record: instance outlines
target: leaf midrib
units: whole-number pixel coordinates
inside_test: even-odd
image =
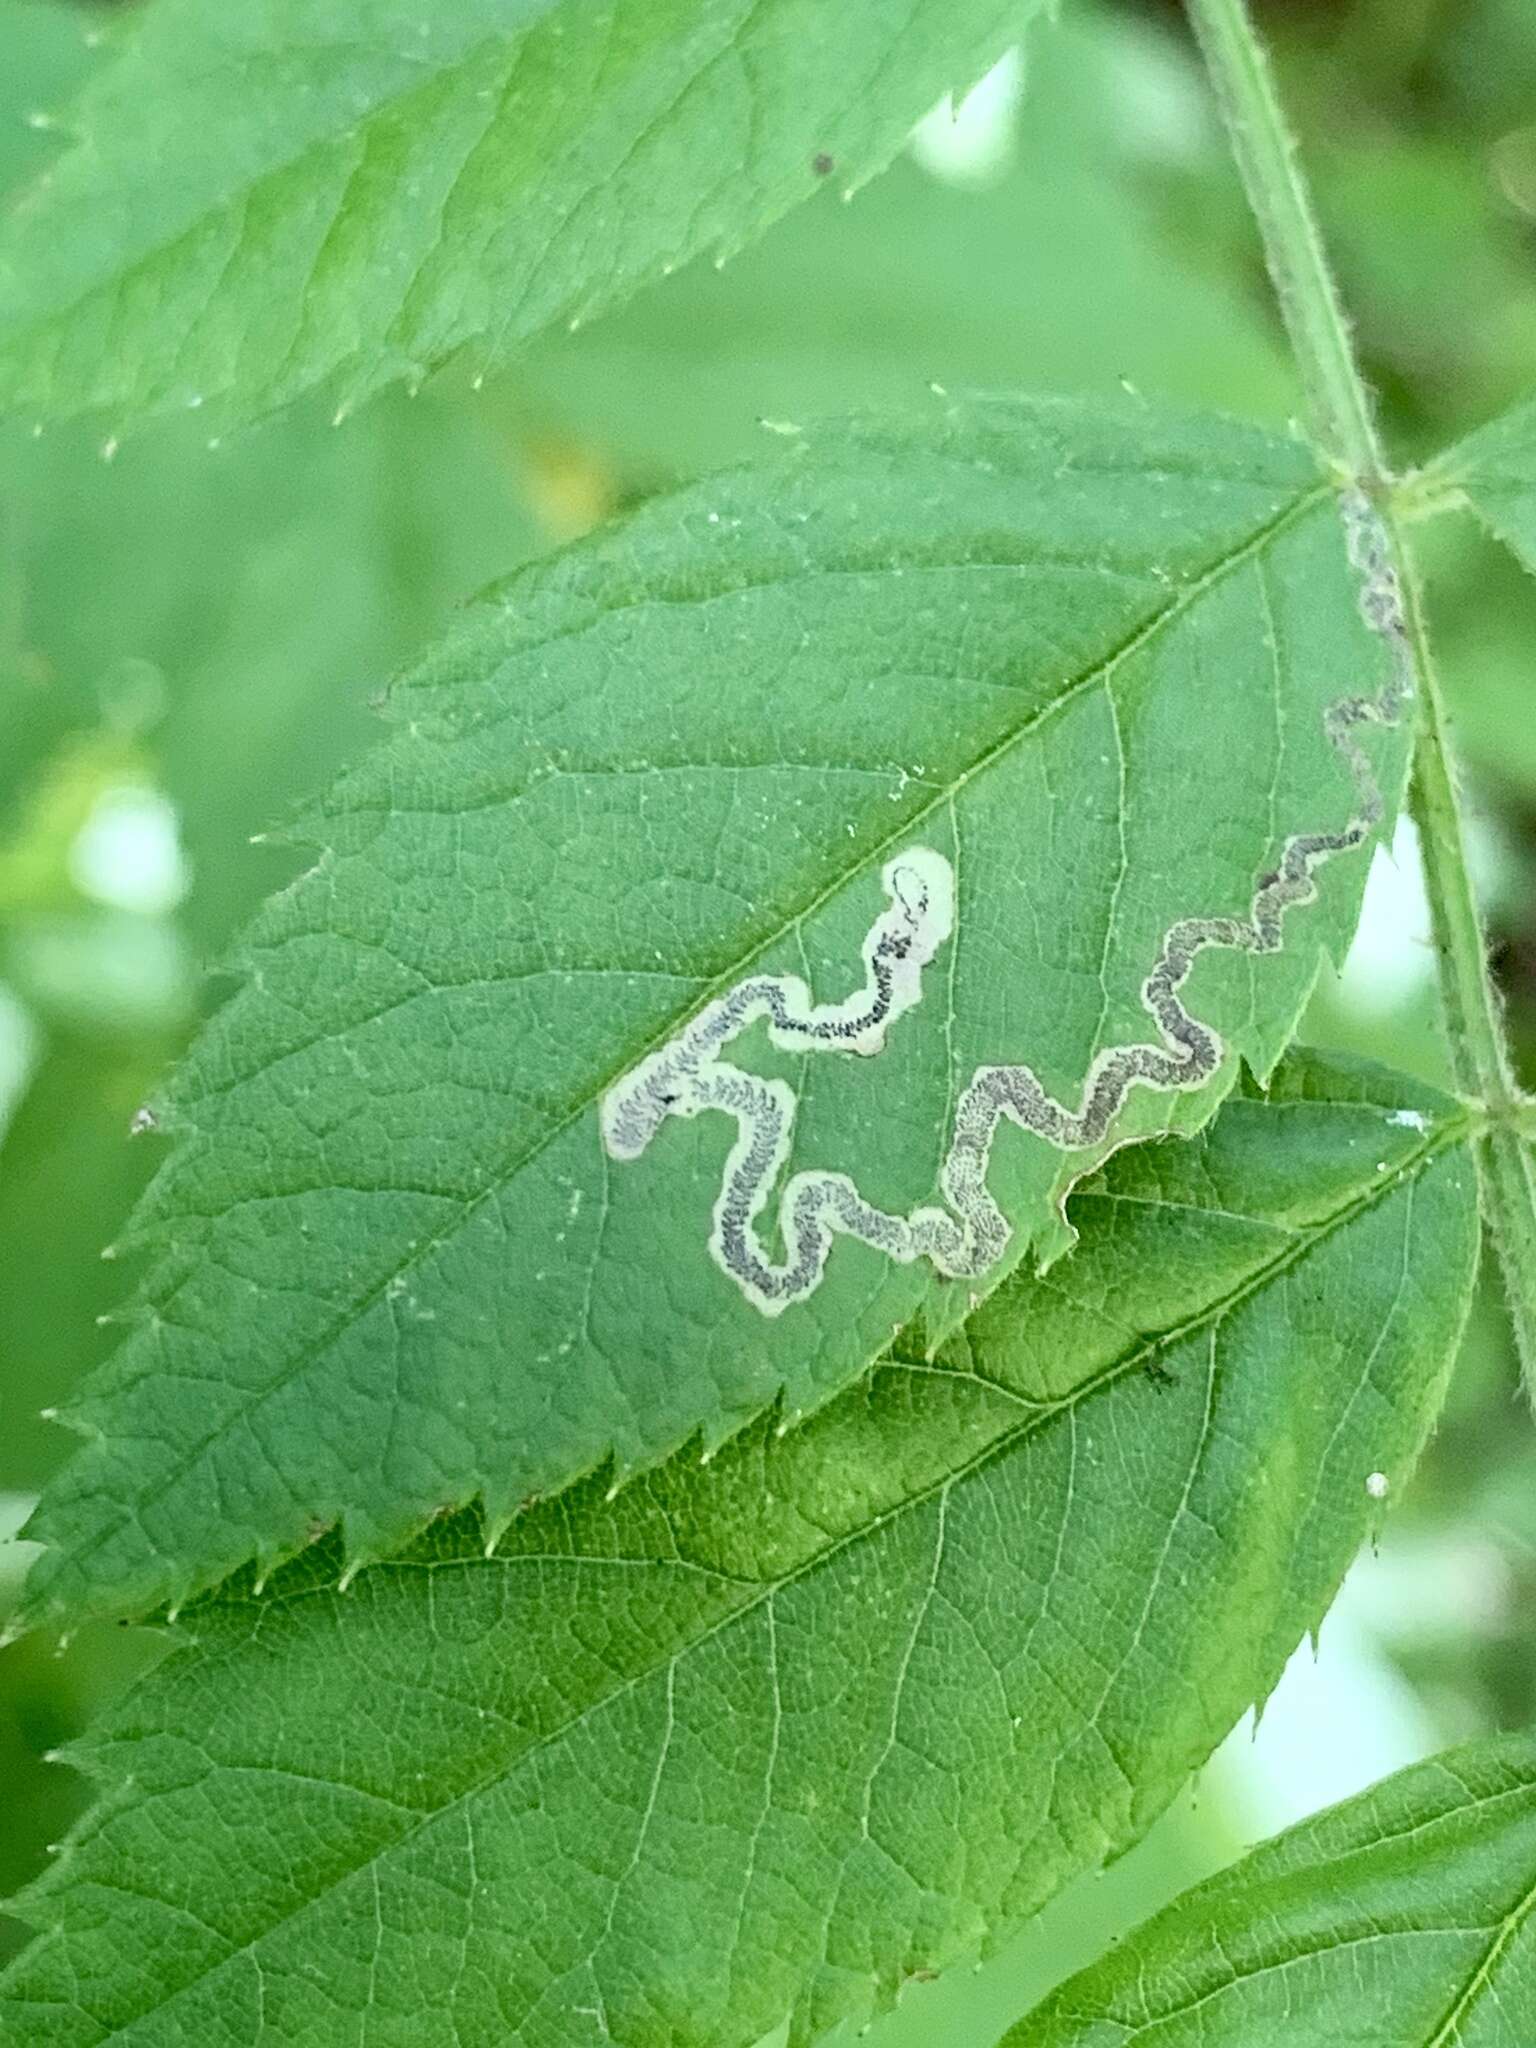
[[[484,1182],[443,1226],[419,1238],[405,1256],[337,1314],[311,1344],[286,1360],[260,1388],[254,1389],[107,1522],[64,1554],[67,1567],[74,1573],[124,1526],[188,1475],[211,1445],[323,1358],[332,1345],[405,1278],[438,1252],[519,1174],[593,1107],[618,1079],[673,1036],[694,1015],[814,914],[857,874],[878,867],[883,857],[958,793],[1170,627],[1224,579],[1258,555],[1332,493],[1333,484],[1325,477],[1291,499],[1236,547],[1227,550],[1102,657],[996,741],[846,867],[841,867],[798,909],[719,972],[648,1039],[630,1049],[574,1100],[569,1111],[487,1174]],[[193,1597],[235,1567],[226,1563],[187,1575],[180,1598]],[[147,1606],[162,1595],[147,1592],[126,1603],[127,1611]],[[125,1611],[123,1602],[86,1603],[91,1612]],[[976,1284],[977,1306],[990,1296],[997,1282]],[[478,1479],[452,1505],[462,1506],[482,1489]],[[35,1526],[46,1532],[46,1501]],[[575,1470],[556,1483],[564,1486],[582,1475]],[[43,1613],[69,1605],[55,1601]]]
[[[401,1831],[394,1839],[331,1878],[322,1887],[270,1921],[256,1934],[195,1974],[166,1998],[140,2008],[103,2040],[114,2040],[151,2013],[163,2012],[380,1861],[404,1849],[425,1830],[477,1798],[587,1720],[632,1693],[804,1579],[814,1576],[846,1551],[875,1538],[888,1525],[974,1477],[995,1460],[1012,1454],[1032,1435],[1143,1368],[1157,1352],[1222,1319],[1245,1300],[1262,1291],[1361,1214],[1369,1212],[1466,1136],[1467,1116],[1447,1120],[1385,1175],[1374,1176],[1357,1195],[1294,1237],[1237,1286],[1170,1329],[1141,1338],[1101,1370],[1049,1406],[1036,1409],[954,1467],[838,1537],[777,1579],[766,1581],[695,1636],[591,1700]],[[398,1562],[383,1567],[393,1573],[551,1563],[550,1555],[498,1557],[494,1554]],[[335,1596],[336,1589],[328,1584],[244,1602],[261,1614]],[[728,1585],[740,1582],[680,1554],[679,1564],[705,1570]],[[575,1554],[566,1560],[573,1566],[608,1563],[607,1557]],[[906,1362],[885,1357],[875,1369],[905,1371]],[[988,1383],[1004,1394],[1014,1390]]]

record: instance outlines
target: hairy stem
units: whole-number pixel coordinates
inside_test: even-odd
[[[1513,1080],[1497,993],[1488,970],[1485,939],[1470,879],[1444,709],[1431,654],[1418,581],[1394,502],[1392,482],[1316,217],[1264,52],[1242,0],[1188,0],[1188,10],[1224,117],[1290,338],[1306,385],[1318,440],[1345,480],[1363,490],[1380,511],[1402,590],[1418,708],[1411,807],[1420,835],[1453,1071],[1459,1090],[1482,1106],[1487,1124],[1477,1146],[1484,1203],[1500,1258],[1528,1392],[1536,1404],[1536,1164],[1528,1144],[1531,1115]]]

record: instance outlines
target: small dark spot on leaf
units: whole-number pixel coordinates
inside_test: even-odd
[[[826,152],[819,152],[814,156],[812,166],[814,171],[818,176],[825,177],[831,174],[835,167],[835,161],[832,155]]]

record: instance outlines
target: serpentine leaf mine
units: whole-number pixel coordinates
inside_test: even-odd
[[[1378,695],[1341,697],[1324,714],[1325,733],[1349,770],[1357,799],[1344,826],[1289,835],[1274,867],[1260,875],[1246,916],[1181,917],[1169,927],[1139,993],[1159,1040],[1107,1047],[1092,1059],[1075,1107],[1051,1098],[1027,1063],[979,1066],[960,1095],[939,1179],[944,1205],[895,1216],[872,1205],[845,1171],[811,1170],[794,1173],[782,1192],[777,1221],[787,1256],[777,1263],[764,1247],[757,1225],[790,1152],[797,1098],[788,1082],[748,1074],[720,1058],[730,1043],[754,1022],[767,1019],[771,1041],[781,1049],[879,1055],[891,1026],[921,999],[923,971],[952,932],[956,909],[953,870],[943,855],[918,844],[887,862],[882,879],[889,902],[863,942],[864,982],[842,1001],[818,1006],[799,977],[752,976],[706,1006],[679,1034],[624,1075],[603,1098],[600,1129],[608,1154],[621,1162],[639,1158],[668,1118],[717,1109],[737,1123],[707,1240],[714,1260],[759,1310],[772,1317],[816,1291],[837,1233],[853,1238],[904,1264],[926,1257],[947,1278],[979,1278],[1005,1254],[1012,1227],[987,1187],[993,1140],[1004,1118],[1066,1153],[1098,1147],[1134,1086],[1172,1092],[1200,1087],[1217,1071],[1227,1050],[1220,1034],[1188,1010],[1180,993],[1200,953],[1217,948],[1263,956],[1281,950],[1286,912],[1316,899],[1316,872],[1328,859],[1364,846],[1384,818],[1385,801],[1357,729],[1398,723],[1412,694],[1412,674],[1400,587],[1379,520],[1362,491],[1341,494],[1341,512],[1364,617],[1391,656],[1388,678]]]

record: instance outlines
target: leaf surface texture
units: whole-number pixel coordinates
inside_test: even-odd
[[[513,580],[476,608],[394,699],[397,735],[336,787],[310,823],[320,857],[259,919],[246,949],[247,983],[204,1033],[160,1114],[181,1135],[131,1238],[154,1257],[137,1327],[71,1414],[90,1436],[43,1502],[35,1612],[140,1609],[205,1587],[252,1556],[269,1565],[342,1517],[353,1556],[385,1555],[433,1513],[481,1495],[493,1524],[614,1453],[622,1472],[667,1454],[695,1429],[713,1444],[781,1395],[791,1416],[829,1399],[919,1318],[931,1348],[1029,1251],[1065,1248],[1059,1199],[1113,1144],[1200,1127],[1247,1063],[1263,1075],[1284,1050],[1325,948],[1348,943],[1364,873],[1358,851],[1316,865],[1317,901],[1291,903],[1262,954],[1231,940],[1192,956],[1181,993],[1213,1064],[1180,1086],[1125,1084],[1117,1107],[1084,1088],[1129,1046],[1169,1053],[1143,987],[1188,918],[1246,927],[1302,836],[1362,829],[1363,780],[1390,815],[1405,766],[1403,726],[1332,732],[1337,706],[1389,688],[1389,653],[1364,623],[1334,504],[1303,449],[1242,427],[1126,409],[979,401],[923,425],[849,424],[767,463],[696,486]],[[743,1028],[722,1056],[794,1109],[783,1172],[760,1176],[759,1256],[777,1262],[783,1174],[840,1175],[890,1217],[944,1212],[976,1074],[1021,1061],[1053,1099],[1107,1111],[1097,1140],[995,1123],[983,1162],[1005,1247],[959,1277],[839,1233],[801,1291],[767,1314],[714,1242],[739,1117],[668,1112],[641,1157],[621,1153],[603,1116],[614,1089],[743,985],[801,979],[817,1004],[858,1008],[865,952],[914,873],[953,888],[952,923],[863,1057]]]
[[[415,382],[444,357],[474,343],[483,363],[552,324],[578,319],[704,250],[729,255],[828,179],[847,189],[884,167],[937,96],[972,82],[1019,33],[1032,8],[1009,0],[856,0],[830,11],[809,0],[473,0],[438,8],[394,0],[260,0],[233,10],[214,0],[168,0],[118,31],[122,46],[65,119],[77,140],[13,210],[0,238],[0,403],[48,414],[109,407],[116,418],[191,404],[249,416],[325,381],[349,404],[401,375]]]
[[[1228,1871],[1185,1895],[1101,1962],[1075,1977],[1007,2037],[1005,2048],[1285,2048],[1299,2036],[1376,2048],[1522,2048],[1536,2030],[1536,1744],[1522,1734],[1465,1746],[1412,1768],[1262,1846]]]
[[[1431,475],[1442,474],[1461,488],[1480,517],[1528,569],[1536,570],[1536,402],[1535,398],[1512,408],[1452,448],[1432,466]]]
[[[1301,1054],[1286,1061],[1267,1096],[1245,1088],[1198,1140],[1125,1150],[1072,1198],[1080,1247],[1048,1276],[1017,1275],[937,1359],[896,1349],[865,1380],[795,1431],[762,1419],[701,1464],[696,1444],[616,1492],[603,1474],[521,1516],[489,1557],[478,1517],[448,1518],[338,1594],[338,1547],[322,1543],[259,1595],[232,1587],[183,1617],[185,1638],[78,1754],[107,1787],[101,1806],[23,1909],[47,1930],[8,1978],[6,2014],[27,2048],[145,2048],[280,2038],[294,2047],[443,2048],[477,2038],[524,2048],[618,2040],[639,2048],[744,2048],[792,2013],[795,2042],[887,2005],[906,1976],[1005,1936],[1070,1879],[1138,1838],[1318,1619],[1378,1509],[1365,1482],[1376,1471],[1400,1487],[1436,1412],[1471,1287],[1477,1238],[1474,1178],[1457,1106],[1382,1071]]]

